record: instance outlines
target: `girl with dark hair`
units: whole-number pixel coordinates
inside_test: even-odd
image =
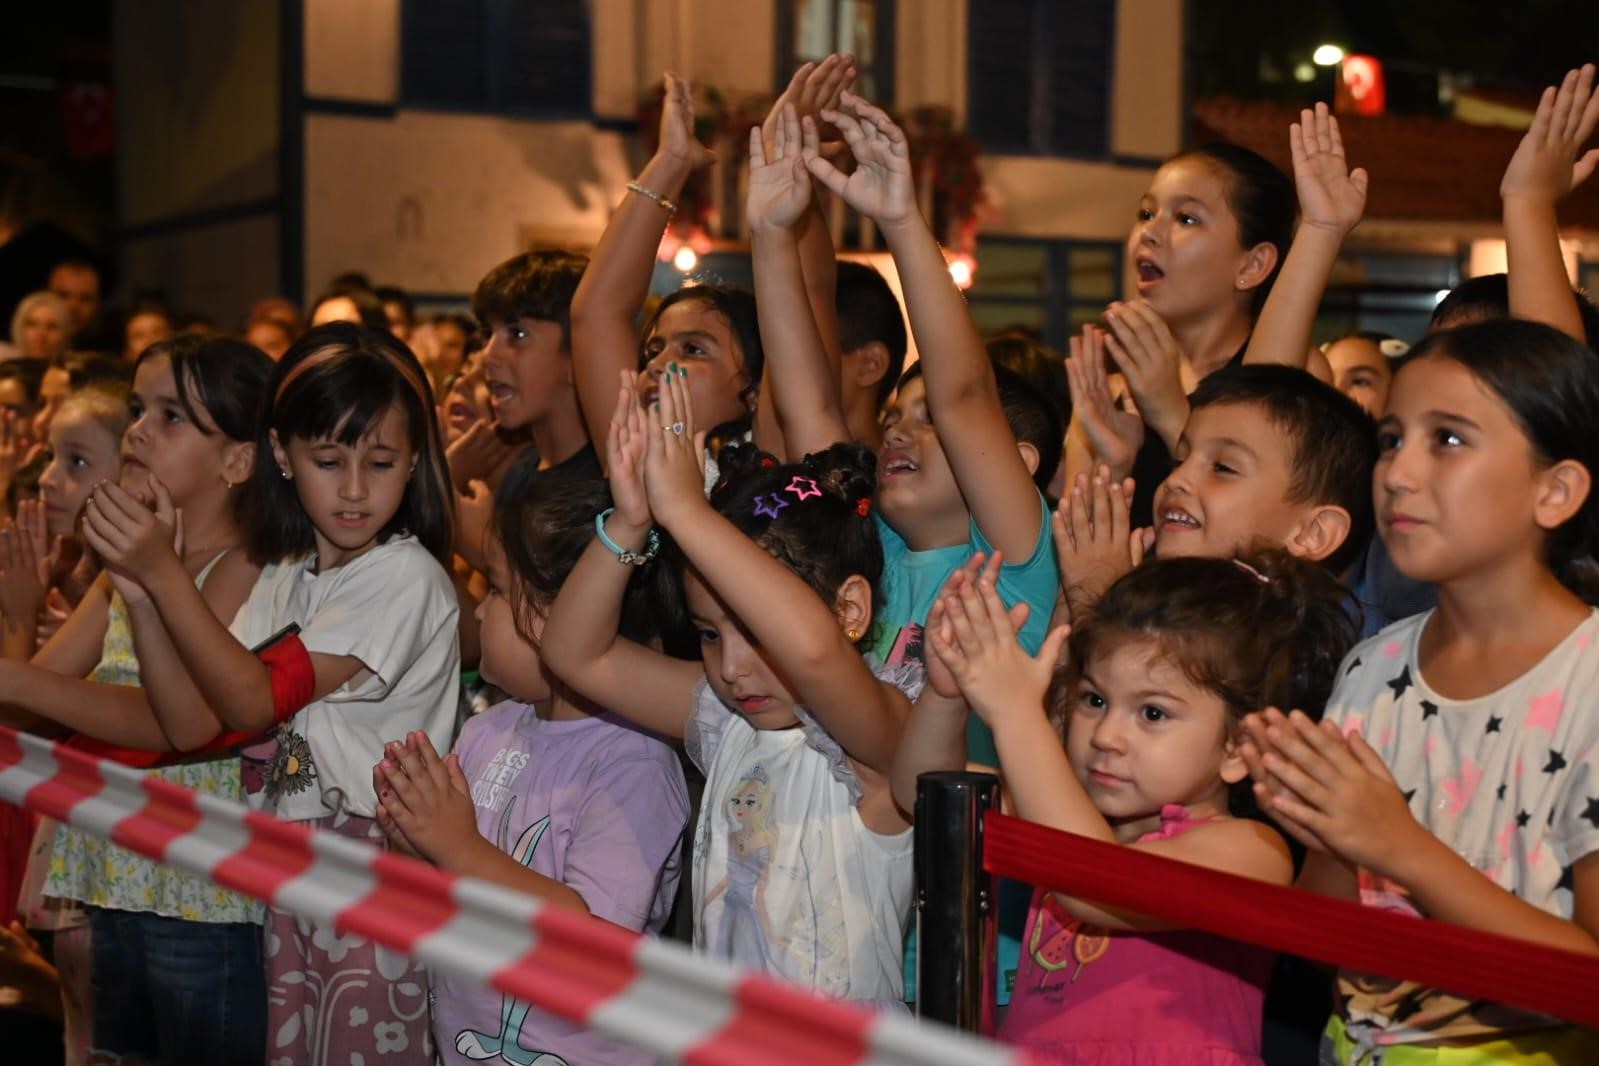
[[[281,817],[368,841],[381,839],[370,773],[388,738],[421,730],[440,748],[448,745],[454,725],[459,667],[456,596],[443,565],[451,541],[451,495],[427,377],[411,352],[390,335],[343,322],[310,329],[277,363],[268,386],[255,453],[252,499],[260,509],[252,547],[267,566],[230,628],[196,608],[194,591],[175,580],[171,554],[153,546],[126,563],[154,600],[160,623],[216,718],[232,731],[276,734],[269,744],[245,752],[258,776],[246,785],[247,798]],[[266,947],[271,1045],[297,1062],[318,1063],[397,1052],[405,1062],[431,1062],[421,966],[390,955],[370,943],[274,910],[268,912]],[[168,733],[200,731],[192,700],[155,706]],[[352,1027],[347,1020],[354,1005],[366,1013],[370,1023]]]
[[[1277,884],[1293,879],[1288,843],[1253,813],[1246,766],[1240,752],[1243,716],[1266,703],[1286,699],[1317,707],[1332,688],[1338,662],[1357,636],[1341,587],[1324,569],[1277,550],[1234,559],[1187,557],[1150,562],[1115,582],[1078,629],[1055,628],[1037,656],[1029,656],[1015,636],[1025,609],[1006,608],[995,590],[993,561],[979,576],[975,564],[955,576],[929,622],[930,690],[919,700],[912,730],[935,728],[939,714],[921,724],[928,703],[968,704],[993,730],[1009,791],[1020,816],[1064,831]],[[1034,890],[1021,967],[999,1036],[1056,1063],[1144,1062],[1209,1066],[1260,1064],[1264,996],[1274,953],[1076,898]],[[910,799],[912,776],[895,769],[903,803]],[[1069,666],[1055,667],[1071,633]],[[1046,695],[1053,686],[1054,718],[1046,712]]]
[[[543,661],[571,688],[664,736],[684,737],[690,757],[708,778],[694,845],[693,906],[696,945],[711,954],[780,976],[829,996],[898,1006],[902,1000],[901,950],[911,891],[911,839],[907,821],[894,804],[886,776],[921,669],[874,672],[858,647],[871,629],[884,558],[871,513],[874,462],[859,445],[839,445],[788,466],[745,446],[725,451],[723,472],[708,501],[702,489],[703,446],[685,372],[662,378],[658,405],[645,414],[632,375],[624,375],[609,440],[614,508],[596,517],[600,536],[587,548],[558,595],[543,636]],[[618,634],[631,565],[657,553],[657,524],[672,538],[668,563],[678,568],[704,662],[674,660]]]
[[[1436,333],[1416,345],[1396,376],[1383,420],[1374,489],[1380,534],[1401,573],[1437,584],[1437,609],[1394,624],[1349,653],[1322,723],[1272,710],[1251,717],[1245,753],[1262,807],[1310,851],[1300,882],[1315,891],[1590,955],[1599,954],[1599,829],[1593,797],[1599,780],[1599,718],[1590,710],[1599,688],[1599,580],[1599,502],[1593,489],[1599,446],[1590,422],[1599,405],[1599,365],[1592,350],[1550,326],[1503,318]],[[1542,1063],[1599,1061],[1599,1037],[1544,1015],[1468,1001],[1434,988],[1345,971],[1323,1045],[1323,1062],[1441,1063],[1455,1061]]]
[[[658,148],[616,210],[592,256],[571,303],[571,343],[581,405],[592,441],[603,457],[619,370],[637,369],[639,390],[648,407],[666,374],[682,371],[714,450],[722,443],[750,438],[767,450],[781,451],[774,415],[769,425],[754,425],[763,378],[763,355],[752,293],[745,289],[721,285],[697,285],[680,289],[662,300],[640,338],[635,325],[648,293],[658,246],[687,182],[714,157],[696,137],[692,95],[686,81],[667,73]]]
[[[137,562],[148,545],[159,545],[171,562],[171,581],[185,588],[189,610],[219,630],[240,609],[260,571],[243,549],[248,523],[246,493],[256,445],[256,415],[272,365],[263,353],[239,342],[183,335],[147,346],[137,361],[119,484],[101,483],[84,503],[83,536],[107,566],[71,616],[29,663],[0,661],[0,691],[29,727],[44,719],[114,745],[156,751],[202,746],[222,731],[164,634]],[[262,1062],[266,1039],[259,903],[70,827],[60,825],[37,852],[44,898],[89,908],[92,1052],[155,1061]],[[237,800],[241,794],[241,761],[232,755],[152,770],[152,775],[200,792]],[[156,710],[165,701],[183,702],[197,721],[186,733],[167,733]],[[178,551],[172,549],[178,511],[183,518]],[[67,1002],[84,1003],[89,997],[75,993]]]

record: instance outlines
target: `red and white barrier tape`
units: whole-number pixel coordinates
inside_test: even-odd
[[[876,1066],[999,1064],[1023,1066],[1025,1055],[953,1030],[816,997],[808,992],[660,941],[473,879],[452,877],[420,862],[281,820],[43,740],[0,728],[0,798],[27,807],[234,890],[414,956],[439,970],[473,979],[616,1039],[683,1062],[698,1064],[858,1064]]]
[[[1464,996],[1533,1010],[1588,1025],[1599,1025],[1599,960],[1510,938],[1271,885],[1050,829],[1014,817],[990,813],[984,823],[984,864],[989,872],[1167,920],[1178,926],[1199,929],[1370,974],[1420,982]]]

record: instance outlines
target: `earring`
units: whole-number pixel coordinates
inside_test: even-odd
[[[288,480],[293,479],[290,471],[284,468],[280,468],[280,475],[283,479]]]
[[[849,641],[853,643],[859,640],[861,635],[860,630],[852,628],[846,631],[846,636]]]

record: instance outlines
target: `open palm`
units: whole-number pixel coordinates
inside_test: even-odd
[[[1337,120],[1329,112],[1325,103],[1317,103],[1315,110],[1302,111],[1301,122],[1291,125],[1290,143],[1295,183],[1304,224],[1347,232],[1359,222],[1363,214],[1368,190],[1368,174],[1363,168],[1349,169]]]
[[[845,92],[841,97],[844,105],[855,112],[823,110],[822,117],[836,126],[843,135],[857,163],[855,171],[847,176],[819,154],[810,156],[805,160],[810,173],[833,193],[842,197],[849,206],[883,226],[891,226],[915,217],[917,211],[913,176],[907,140],[903,132],[882,110],[851,94]]]
[[[784,105],[768,155],[760,128],[752,128],[750,134],[750,160],[746,210],[751,226],[758,227],[764,225],[780,228],[792,227],[810,206],[812,198],[812,178],[804,163],[800,123],[795,106]],[[814,147],[815,133],[812,124],[809,140]]]

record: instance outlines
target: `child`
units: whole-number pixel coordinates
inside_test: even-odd
[[[684,372],[662,379],[659,404],[646,419],[631,375],[624,375],[608,446],[615,509],[596,518],[601,536],[584,551],[551,610],[542,648],[546,665],[571,688],[665,736],[680,737],[708,780],[694,844],[693,901],[697,947],[833,997],[891,1005],[902,999],[901,944],[911,898],[911,835],[888,790],[886,774],[909,703],[900,688],[870,670],[857,645],[870,631],[882,557],[870,513],[869,452],[848,445],[784,467],[737,448],[709,502],[703,494],[700,438]],[[618,636],[618,626],[631,566],[657,551],[653,520],[670,535],[704,662],[677,661]]]
[[[262,420],[252,485],[260,512],[253,549],[268,563],[230,630],[210,613],[197,611],[193,587],[179,580],[170,550],[158,541],[102,555],[136,575],[160,614],[151,623],[170,639],[215,721],[197,720],[194,700],[155,700],[165,730],[210,739],[221,725],[240,732],[277,731],[247,797],[280,817],[362,840],[381,839],[370,775],[386,737],[424,731],[437,748],[446,745],[454,723],[459,666],[455,595],[444,567],[451,538],[451,497],[428,383],[413,355],[389,335],[342,322],[308,330],[275,367]],[[274,909],[268,912],[266,943],[271,1047],[296,1062],[347,1062],[352,1055],[430,1062],[421,968],[364,940]],[[270,662],[248,650],[277,637]]]
[[[41,894],[49,900],[74,902],[89,910],[93,996],[92,1048],[98,1053],[175,1061],[261,1062],[266,1040],[259,925],[263,909],[254,901],[70,827],[54,829]],[[182,336],[149,345],[136,363],[130,423],[123,439],[121,485],[101,485],[85,506],[85,540],[98,551],[106,516],[128,509],[148,514],[134,494],[153,494],[184,511],[183,556],[172,555],[175,576],[192,594],[193,610],[220,626],[239,609],[259,573],[242,550],[241,499],[254,457],[257,412],[271,366],[264,354],[239,342]],[[122,746],[161,750],[174,746],[151,710],[163,693],[188,687],[187,677],[169,649],[146,639],[149,602],[114,560],[68,621],[29,663],[0,662],[0,691],[33,724],[43,719]],[[197,791],[237,800],[241,791],[239,759],[228,757],[152,770],[155,776]],[[147,535],[171,545],[172,530],[152,522]],[[64,917],[56,912],[29,920],[59,924]],[[74,991],[70,1003],[88,998]]]
[[[1396,378],[1380,433],[1382,448],[1375,481],[1381,535],[1400,571],[1438,587],[1438,609],[1391,626],[1349,653],[1322,724],[1272,711],[1251,719],[1246,753],[1263,808],[1311,851],[1299,883],[1316,891],[1588,954],[1599,954],[1593,902],[1599,889],[1599,835],[1591,803],[1599,761],[1599,719],[1586,710],[1599,684],[1599,663],[1588,646],[1599,635],[1593,550],[1599,518],[1593,483],[1599,452],[1590,424],[1599,403],[1599,371],[1592,352],[1548,325],[1501,319],[1438,333],[1418,344]],[[1323,1044],[1324,1062],[1448,1062],[1455,1046],[1460,1061],[1554,1063],[1599,1061],[1599,1040],[1545,1016],[1471,1002],[1410,982],[1342,972],[1336,1011]]]
[[[658,246],[685,186],[695,173],[712,162],[713,154],[696,139],[693,103],[688,83],[668,72],[657,149],[608,223],[571,302],[573,365],[582,411],[595,447],[603,452],[620,370],[639,369],[638,384],[646,403],[654,402],[662,377],[675,367],[686,371],[698,415],[708,427],[713,443],[753,437],[758,447],[781,454],[781,438],[768,406],[767,424],[756,426],[757,401],[762,387],[763,354],[752,295],[746,290],[720,285],[698,285],[677,290],[660,303],[644,329],[642,347],[636,323],[647,296]],[[708,483],[714,483],[714,466],[708,468]]]
[[[1007,611],[995,591],[991,567],[980,576],[960,574],[938,603],[928,636],[938,664],[923,703],[964,699],[993,729],[1017,814],[1050,827],[1277,884],[1290,882],[1293,868],[1285,841],[1261,821],[1247,819],[1248,774],[1239,750],[1242,716],[1261,702],[1289,694],[1315,707],[1332,687],[1336,663],[1356,637],[1338,586],[1325,570],[1278,551],[1232,559],[1187,558],[1153,561],[1118,581],[1071,637],[1071,666],[1056,673],[1068,629],[1056,628],[1037,657],[1027,655],[1015,639],[1018,610]],[[1197,932],[1171,929],[1140,915],[1035,889],[1021,973],[999,1036],[1051,1063],[1150,1062],[1240,1066],[1259,1062],[1264,989],[1272,967],[1271,952]],[[1057,681],[1055,706],[1066,720],[1064,749],[1043,705],[1053,677]]]
[[[1407,343],[1380,331],[1358,330],[1328,342],[1322,348],[1333,374],[1333,384],[1344,394],[1354,400],[1374,419],[1380,418],[1384,410],[1396,363],[1410,349]]]
[[[850,438],[875,449],[881,445],[880,412],[888,402],[903,371],[908,342],[903,309],[884,277],[869,265],[842,260],[837,263],[836,306],[842,355],[841,406]]]
[[[541,668],[538,648],[549,606],[578,558],[594,537],[594,515],[611,503],[603,483],[559,481],[499,507],[495,539],[488,550],[492,590],[481,606],[484,676],[512,699],[466,721],[453,756],[441,761],[424,735],[393,744],[372,775],[379,797],[378,818],[391,844],[458,873],[492,881],[639,932],[658,933],[672,907],[679,876],[679,843],[690,809],[682,769],[672,748],[577,695]],[[457,1064],[502,1057],[508,1062],[645,1063],[656,1059],[470,982],[436,972],[430,977],[434,1036],[446,1062]]]

